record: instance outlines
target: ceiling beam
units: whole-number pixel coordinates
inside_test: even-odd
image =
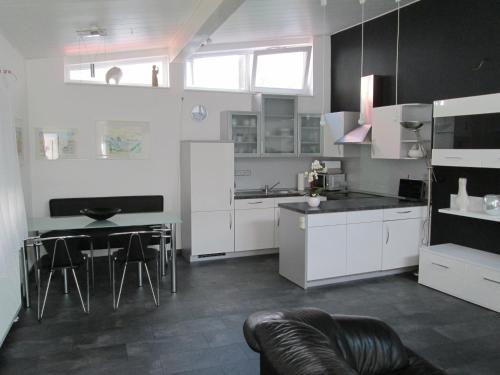
[[[169,57],[171,62],[181,62],[190,56],[199,49],[201,43],[206,41],[226,20],[230,15],[234,13],[245,0],[216,0],[210,1],[204,0],[200,0],[196,8],[180,32],[177,33],[174,44],[169,49]]]

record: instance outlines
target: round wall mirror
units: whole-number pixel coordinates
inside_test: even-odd
[[[201,105],[195,105],[192,109],[191,115],[193,120],[200,122],[206,119],[206,118],[208,114],[206,109],[205,106],[200,104]]]

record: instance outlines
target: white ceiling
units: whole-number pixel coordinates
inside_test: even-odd
[[[277,39],[328,34],[332,34],[360,23],[361,19],[361,8],[359,0],[327,0],[326,30],[323,29],[323,16],[324,10],[319,0],[246,0],[221,26],[211,37],[214,43],[228,43],[263,40],[273,40]],[[397,9],[396,0],[366,0],[365,7],[365,19],[370,19],[391,11]],[[400,6],[404,6],[419,0],[401,0]]]
[[[323,34],[323,10],[319,0],[89,0],[0,0],[0,32],[27,58],[36,58],[56,56],[119,52],[148,49],[165,49],[173,59],[190,45],[190,51],[199,44],[199,40],[210,35],[214,44],[299,37]],[[327,11],[327,32],[331,34],[360,22],[360,9],[359,0],[328,0]],[[370,19],[396,8],[395,0],[366,0],[366,18]],[[94,25],[107,29],[108,35],[103,41],[81,40],[75,30],[86,29]],[[401,0],[402,6],[416,0]]]

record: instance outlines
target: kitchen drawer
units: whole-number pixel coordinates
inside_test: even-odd
[[[347,217],[346,212],[340,212],[338,213],[331,213],[319,214],[307,215],[307,227],[311,227],[330,226],[346,224],[346,219]]]
[[[383,210],[365,210],[363,211],[357,211],[347,212],[347,223],[351,224],[352,223],[360,223],[379,222],[383,221],[384,215]]]
[[[465,289],[470,301],[491,309],[496,311],[500,311],[500,271],[496,271],[488,268],[470,264],[466,264],[466,272],[464,277],[465,281]]]
[[[419,276],[419,283],[451,294],[459,297],[466,298],[464,288],[465,284],[464,277],[466,266],[462,261],[438,255],[426,250],[422,250],[420,255]]]
[[[239,199],[235,200],[235,209],[239,210],[240,209],[245,209],[268,208],[274,208],[274,198],[263,198],[259,199]]]
[[[420,218],[424,216],[425,206],[420,206],[416,207],[405,207],[389,209],[383,209],[383,221],[400,220],[416,218]]]
[[[279,204],[286,203],[292,203],[305,202],[307,198],[306,196],[294,196],[290,197],[274,198],[275,206],[276,207],[278,207]]]
[[[482,163],[481,150],[459,149],[433,149],[432,152],[432,165],[441,166],[452,166],[475,167],[481,167]]]

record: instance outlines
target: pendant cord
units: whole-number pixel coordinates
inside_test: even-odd
[[[397,106],[398,102],[398,89],[399,67],[399,55],[400,33],[400,0],[396,0],[397,6],[397,30],[396,51],[396,59],[395,80],[395,103]]]
[[[362,80],[364,68],[364,31],[365,9],[365,0],[360,0],[361,8],[361,52],[360,75],[360,83]],[[362,88],[361,86],[360,95],[360,113],[358,121],[359,126],[360,125],[364,125],[365,121],[364,113],[363,108],[363,95]]]
[[[323,119],[324,121],[325,109],[325,70],[326,48],[326,40],[327,42],[326,34],[327,36],[326,29],[326,17],[327,5],[326,0],[323,4],[322,2],[323,10],[323,33],[322,54],[323,52],[322,61],[322,113]]]

